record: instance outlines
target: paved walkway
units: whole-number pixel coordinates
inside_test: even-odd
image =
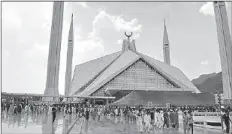
[[[126,132],[125,127],[126,126],[122,123],[119,123],[120,120],[118,119],[102,118],[102,120],[98,122],[90,121],[89,120],[89,125],[88,134],[139,134],[141,133],[137,131],[136,124],[133,123],[129,124],[128,130]],[[78,120],[75,125],[71,130],[69,133],[70,134],[87,134],[85,133],[84,132],[85,126],[83,122],[83,121]],[[221,131],[217,130],[209,130],[201,128],[195,127],[194,128],[194,134],[225,134]],[[178,130],[156,130],[149,133],[162,134],[184,134],[183,132],[182,125],[180,125],[180,129]]]
[[[20,133],[29,134],[64,134],[64,133],[69,131],[69,134],[85,134],[84,132],[85,128],[85,124],[84,119],[79,119],[76,121],[76,117],[75,116],[71,117],[71,122],[68,122],[67,118],[65,118],[62,116],[57,116],[57,118],[52,128],[51,120],[51,116],[40,115],[36,117],[31,115],[27,117],[22,115],[23,116],[12,116],[6,119],[3,115],[2,122],[2,133],[5,134],[16,134]],[[101,121],[94,121],[90,120],[89,123],[88,134],[139,134],[138,130],[137,132],[136,124],[133,123],[129,124],[128,130],[126,132],[125,129],[125,124],[122,123],[124,119],[116,118],[102,117]],[[194,134],[224,134],[224,133],[218,130],[209,130],[201,128],[194,127]],[[160,130],[150,133],[161,134],[183,134],[183,130],[181,125],[180,124],[180,129],[175,131],[169,130]],[[74,125],[74,120],[76,123]]]
[[[63,134],[63,133],[68,131],[68,130],[74,122],[76,120],[76,116],[72,116],[70,120],[70,122],[67,120],[69,117],[65,119],[62,115],[59,114],[58,113],[55,121],[52,126],[52,119],[51,115],[47,115],[47,117],[45,114],[37,115],[33,115],[31,114],[27,116],[25,114],[19,115],[12,115],[7,117],[3,112],[2,114],[2,133],[5,134],[19,134],[17,133],[26,134]]]

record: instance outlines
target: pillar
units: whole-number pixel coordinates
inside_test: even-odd
[[[64,2],[59,1],[53,3],[53,10],[52,23],[50,37],[50,42],[48,58],[47,71],[47,75],[46,88],[44,92],[44,95],[48,95],[52,96],[55,95],[59,95],[58,89],[59,75],[60,57],[61,44],[62,36],[62,30],[63,18]],[[44,97],[43,100],[46,101],[52,100],[52,98],[50,97]]]
[[[73,15],[72,15],[70,27],[69,31],[68,42],[67,56],[66,65],[65,81],[65,95],[69,95],[71,83],[72,75],[72,68],[73,52],[74,36],[73,38],[74,34],[73,36]]]
[[[169,65],[170,65],[170,61],[171,63],[170,58],[170,46],[169,42],[167,28],[166,27],[165,20],[164,23],[164,28],[163,43],[163,52],[164,62]]]
[[[231,38],[229,28],[228,19],[226,9],[225,2],[221,1],[215,1],[214,4],[215,19],[216,19],[217,32],[219,47],[221,64],[222,72],[223,91],[223,92],[225,99],[225,100],[232,99],[232,58],[232,49]]]

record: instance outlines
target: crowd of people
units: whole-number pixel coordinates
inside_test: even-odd
[[[22,114],[29,115],[29,114],[36,115],[43,114],[47,116],[50,115],[52,116],[52,124],[56,119],[58,114],[62,115],[69,126],[73,121],[73,117],[83,119],[79,121],[84,122],[84,130],[87,134],[88,130],[89,121],[97,122],[98,121],[102,121],[103,117],[109,116],[115,118],[120,118],[122,119],[121,123],[125,125],[124,131],[128,131],[129,124],[136,124],[138,131],[142,133],[144,132],[148,133],[157,131],[162,130],[178,130],[181,122],[183,125],[184,134],[188,132],[193,133],[193,126],[194,122],[193,117],[193,111],[206,112],[210,112],[217,111],[214,106],[208,107],[204,106],[192,107],[182,107],[160,108],[147,108],[140,106],[135,107],[123,106],[106,106],[100,105],[80,104],[55,104],[51,105],[47,104],[41,104],[41,105],[17,103],[16,104],[12,103],[3,103],[2,106],[2,110],[9,116],[14,116]],[[231,121],[228,113],[232,110],[228,108],[223,114],[222,118],[225,123],[226,132],[229,132],[230,124]]]
[[[179,129],[180,119],[179,120],[180,109],[170,108],[152,108],[134,107],[111,107],[111,115],[116,116],[114,117],[120,116],[124,117],[125,129],[125,131],[128,127],[128,123],[135,123],[139,132],[144,133],[142,132],[147,132],[147,133],[159,131],[164,129],[173,130],[177,130]],[[190,110],[187,115],[186,113],[186,118],[184,118],[185,126],[184,131],[185,133],[191,129],[193,133],[193,125],[191,125],[193,121],[192,115]]]

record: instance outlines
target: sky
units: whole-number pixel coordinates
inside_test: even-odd
[[[213,6],[211,2],[148,2],[144,3],[121,2],[64,2],[64,8],[63,25],[61,51],[59,85],[59,93],[64,95],[66,58],[67,54],[68,34],[71,17],[72,12],[74,16],[74,39],[73,72],[75,65],[113,53],[122,50],[121,40],[125,38],[124,31],[133,31],[133,37],[136,43],[137,51],[141,52],[158,60],[163,61],[163,53],[162,49],[164,18],[167,26],[169,39],[172,65],[182,70],[185,75],[191,80],[205,74],[221,71],[218,40],[217,41],[216,24],[214,14]],[[2,91],[14,93],[36,93],[43,94],[45,89],[46,81],[48,52],[49,50],[49,44],[53,3],[51,2],[2,2]],[[229,23],[231,25],[231,4],[227,4]]]

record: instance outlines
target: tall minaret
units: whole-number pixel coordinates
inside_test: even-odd
[[[165,63],[170,65],[170,50],[168,36],[167,30],[165,22],[165,19],[164,21],[164,28],[163,43],[163,51],[164,61]]]
[[[217,34],[218,38],[219,48],[221,63],[222,72],[223,90],[224,98],[227,99],[232,99],[232,45],[230,33],[229,28],[227,13],[226,9],[225,2],[220,1],[215,1],[214,4],[214,9],[216,22],[217,28]]]
[[[71,22],[69,31],[68,42],[67,57],[66,67],[65,82],[65,95],[68,95],[70,90],[71,81],[72,75],[72,67],[73,51],[74,38],[73,31],[73,13],[72,15]]]
[[[232,36],[232,23],[231,25],[232,21],[232,2],[230,2],[230,35]],[[232,41],[232,37],[231,38]]]
[[[53,10],[52,21],[50,38],[50,42],[48,59],[47,70],[47,75],[46,88],[44,92],[44,95],[49,95],[53,96],[55,95],[59,95],[58,87],[59,79],[59,74],[60,56],[61,45],[62,35],[62,30],[63,18],[64,2],[60,2],[62,1],[58,2],[54,2],[53,5]],[[44,97],[43,100],[48,101],[52,99],[54,99],[50,97]]]

